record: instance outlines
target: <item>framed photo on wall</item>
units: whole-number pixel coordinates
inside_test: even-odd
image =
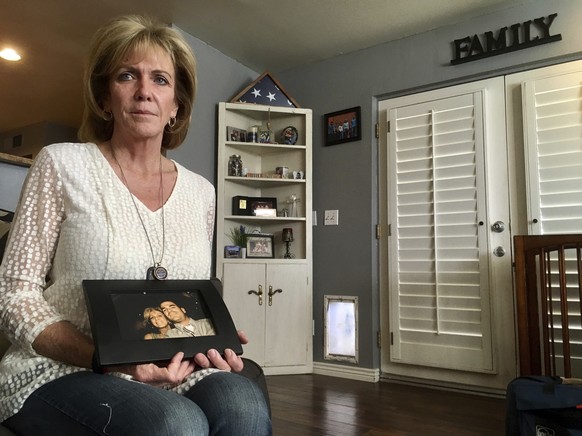
[[[325,145],[327,146],[361,140],[361,106],[351,108],[326,114],[324,116]]]

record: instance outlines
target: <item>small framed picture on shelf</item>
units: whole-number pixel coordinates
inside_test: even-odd
[[[251,215],[255,216],[272,217],[276,217],[277,207],[277,199],[273,197],[250,197],[248,202]]]
[[[227,126],[227,141],[243,142],[247,142],[247,131],[242,129]]]
[[[264,234],[255,233],[247,235],[247,251],[246,258],[274,258],[274,236],[271,234]]]
[[[241,247],[237,246],[228,245],[224,247],[224,257],[227,258],[239,258],[240,256],[240,248]]]
[[[354,107],[352,108],[330,113],[324,115],[325,141],[326,146],[361,140],[361,107]]]

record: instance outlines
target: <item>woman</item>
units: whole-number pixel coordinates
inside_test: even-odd
[[[145,324],[152,327],[157,332],[149,332],[144,335],[144,339],[148,340],[153,339],[164,339],[169,338],[168,332],[172,329],[169,321],[161,310],[157,308],[152,307],[148,307],[144,309],[143,317]]]
[[[152,364],[126,365],[101,374],[90,371],[94,349],[81,283],[82,279],[204,279],[210,277],[215,191],[208,181],[163,156],[163,149],[173,149],[182,143],[188,128],[196,86],[195,61],[189,47],[177,32],[139,17],[125,17],[113,21],[96,33],[85,74],[85,113],[79,136],[84,144],[56,144],[44,148],[34,162],[23,191],[0,272],[0,326],[14,344],[0,364],[0,420],[19,434],[189,434],[271,434],[268,410],[260,390],[247,379],[229,371],[241,371],[243,361],[230,350],[224,350],[224,359],[215,349],[185,361],[181,352],[165,367]]]

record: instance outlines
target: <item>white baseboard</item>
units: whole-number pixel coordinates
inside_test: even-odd
[[[330,376],[350,379],[375,383],[380,380],[380,369],[375,369],[352,367],[342,365],[317,362],[313,362],[313,372],[314,374]]]

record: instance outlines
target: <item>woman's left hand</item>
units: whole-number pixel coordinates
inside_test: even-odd
[[[159,366],[154,363],[122,366],[111,368],[112,370],[122,372],[131,375],[135,380],[157,386],[173,385],[177,385],[183,382],[185,378],[194,372],[194,363],[190,360],[184,360],[184,352],[178,352],[171,360],[169,364],[165,366]]]
[[[221,370],[238,372],[242,371],[244,364],[240,356],[236,355],[234,351],[230,349],[226,349],[224,352],[224,358],[216,349],[210,349],[206,355],[199,353],[193,358],[196,365],[202,368],[207,368],[214,367]],[[238,331],[239,340],[243,344],[248,343],[248,338],[243,331]]]

